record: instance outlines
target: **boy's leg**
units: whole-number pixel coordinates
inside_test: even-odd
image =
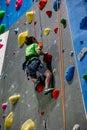
[[[45,83],[44,94],[48,93],[50,91],[54,89],[50,87],[52,85],[50,85],[52,77],[52,74],[50,70],[49,71],[47,67],[42,65],[42,67],[41,65],[38,69],[38,71],[47,78],[45,78]]]

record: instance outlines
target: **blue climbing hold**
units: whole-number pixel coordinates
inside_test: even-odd
[[[53,7],[54,11],[58,11],[58,10],[60,7],[61,0],[54,0],[53,5]]]
[[[69,82],[73,79],[75,68],[75,67],[76,66],[72,65],[68,67],[65,72],[65,78],[67,82]]]
[[[80,23],[80,29],[85,30],[87,30],[87,16],[85,17],[84,17]]]

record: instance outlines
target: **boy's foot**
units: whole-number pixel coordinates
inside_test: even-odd
[[[52,91],[53,90],[55,89],[53,88],[44,88],[43,92],[45,95]]]

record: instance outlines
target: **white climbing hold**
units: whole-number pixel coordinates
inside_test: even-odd
[[[81,51],[78,56],[78,60],[81,61],[83,57],[84,57],[87,52],[87,47],[84,47]]]
[[[79,124],[75,124],[72,130],[80,130],[80,125]]]

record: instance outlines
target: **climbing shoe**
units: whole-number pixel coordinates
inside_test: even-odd
[[[43,93],[46,95],[53,90],[55,89],[53,88],[44,88]]]

